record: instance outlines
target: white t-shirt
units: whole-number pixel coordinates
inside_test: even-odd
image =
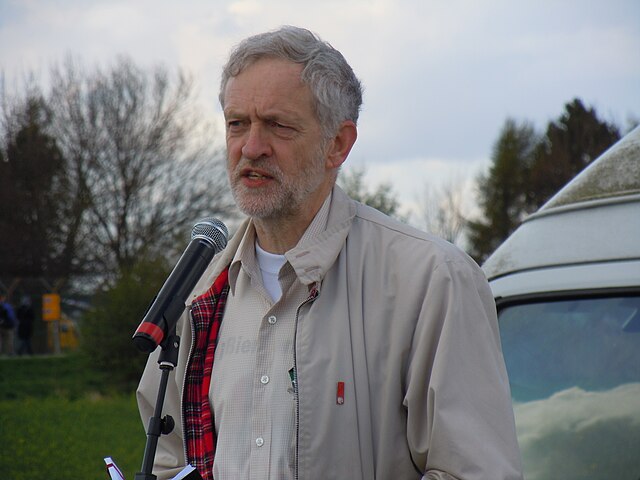
[[[285,263],[287,261],[284,255],[270,253],[262,249],[256,241],[255,246],[257,259],[262,276],[263,284],[265,288],[271,297],[274,303],[278,301],[282,295],[282,289],[278,277],[281,268]]]

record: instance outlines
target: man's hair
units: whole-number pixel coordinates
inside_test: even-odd
[[[219,97],[220,103],[224,109],[224,97],[226,86],[230,78],[238,75],[249,66],[263,58],[279,58],[303,65],[301,81],[310,87],[314,101],[314,109],[326,139],[334,136],[343,121],[350,120],[357,124],[360,109],[362,102],[362,88],[360,82],[341,53],[309,30],[292,26],[284,26],[277,30],[256,35],[246,38],[232,50],[229,60],[223,69]]]

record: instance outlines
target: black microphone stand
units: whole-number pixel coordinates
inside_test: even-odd
[[[150,418],[147,431],[147,440],[142,465],[142,471],[135,474],[135,480],[156,480],[157,478],[152,472],[159,437],[163,434],[170,434],[175,426],[175,420],[169,415],[161,417],[170,372],[173,371],[177,364],[180,337],[176,333],[175,324],[160,346],[162,350],[159,356],[158,362],[161,373],[161,378],[154,413],[154,415]]]

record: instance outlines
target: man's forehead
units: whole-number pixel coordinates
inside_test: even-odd
[[[257,86],[265,88],[287,83],[289,87],[303,88],[307,86],[303,82],[301,77],[303,65],[284,59],[273,57],[264,57],[249,64],[238,74],[229,78],[226,87],[227,91],[231,85],[237,86],[239,84],[245,86],[253,82]]]
[[[269,57],[258,60],[246,68],[236,76],[229,79],[225,89],[225,112],[253,104],[269,107],[277,106],[282,109],[287,110],[298,111],[302,108],[313,108],[311,90],[301,79],[302,65],[287,60]]]

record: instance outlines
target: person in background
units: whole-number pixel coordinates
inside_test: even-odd
[[[32,306],[31,298],[26,295],[22,297],[21,302],[16,312],[17,320],[18,318],[17,337],[17,345],[16,354],[21,355],[25,354],[32,355],[33,353],[31,341],[33,333],[33,324],[35,316]]]
[[[5,294],[0,294],[0,354],[10,356],[14,354],[15,329],[18,322],[12,305],[9,303]]]
[[[208,480],[283,479],[448,479],[487,480],[520,479],[522,475],[508,381],[502,354],[494,301],[482,271],[466,254],[447,242],[410,227],[351,199],[335,184],[338,172],[355,143],[363,88],[341,53],[307,29],[289,26],[245,39],[235,48],[223,70],[219,97],[225,118],[228,176],[236,204],[248,217],[197,284],[177,325],[181,341],[177,368],[167,389],[164,411],[177,420],[174,432],[160,437],[153,470],[160,480],[170,478],[189,462]],[[141,417],[146,422],[153,413],[160,379],[157,348],[150,356],[137,392]]]

